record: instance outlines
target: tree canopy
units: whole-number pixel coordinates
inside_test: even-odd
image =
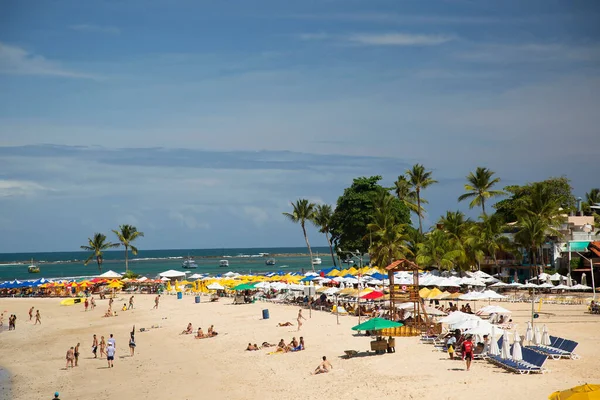
[[[505,187],[504,190],[510,194],[509,198],[497,202],[494,207],[499,215],[507,222],[514,222],[518,220],[518,210],[522,209],[526,207],[532,196],[536,187],[549,194],[554,202],[563,209],[563,213],[567,213],[575,210],[576,204],[576,200],[573,194],[569,179],[565,177],[552,178],[539,182],[534,182],[522,186],[514,185]]]
[[[336,248],[351,251],[358,250],[362,253],[366,253],[370,245],[368,225],[373,222],[376,200],[382,198],[382,193],[386,193],[389,189],[380,185],[381,176],[355,178],[351,186],[345,189],[343,194],[338,199],[335,211],[331,221],[330,229]],[[391,214],[397,224],[410,224],[410,216],[408,207],[396,197],[389,199]]]

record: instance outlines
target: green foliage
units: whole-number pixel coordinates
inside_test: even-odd
[[[422,205],[428,203],[426,199],[422,198],[421,194],[422,190],[437,182],[437,181],[432,178],[432,171],[426,171],[424,166],[420,164],[415,164],[412,168],[406,171],[406,179],[409,183],[412,189],[412,197],[416,199],[417,205],[416,211],[419,221],[419,232],[423,233],[422,224],[422,219],[425,211]]]
[[[309,242],[308,237],[306,230],[306,222],[309,221],[314,223],[315,213],[315,203],[310,202],[306,199],[298,199],[295,203],[291,203],[293,209],[291,213],[285,212],[282,214],[291,221],[295,223],[299,223],[302,229],[306,244],[309,252],[311,266],[314,271],[313,259],[311,247]]]
[[[334,267],[336,266],[336,259],[334,255],[333,250],[332,243],[330,237],[330,228],[331,220],[333,215],[333,211],[331,206],[327,204],[317,205],[315,209],[314,216],[312,220],[315,226],[319,228],[319,232],[325,234],[330,250]]]
[[[550,178],[544,181],[531,183],[523,186],[514,185],[505,187],[504,190],[511,195],[509,198],[497,202],[494,207],[499,215],[507,222],[516,222],[518,218],[517,210],[525,208],[530,200],[533,192],[537,186],[539,193],[543,192],[549,195],[558,207],[563,208],[562,213],[568,213],[575,210],[576,204],[576,200],[572,193],[570,182],[565,176],[558,178]]]
[[[417,263],[426,267],[436,267],[440,269],[452,270],[455,267],[456,259],[461,256],[460,251],[452,241],[447,233],[439,229],[435,229],[428,234],[425,242],[418,244],[418,250],[416,260]]]
[[[126,271],[128,271],[128,253],[130,247],[133,254],[136,255],[138,254],[138,249],[132,243],[137,239],[144,236],[143,232],[138,231],[136,227],[132,225],[124,224],[125,225],[120,225],[118,230],[113,230],[113,232],[117,237],[122,246],[125,248],[125,259]]]
[[[493,178],[494,172],[486,168],[481,167],[477,167],[475,173],[471,172],[469,174],[466,178],[468,183],[464,185],[464,188],[467,192],[457,198],[459,202],[468,199],[472,199],[468,207],[472,209],[476,206],[481,206],[483,214],[485,215],[485,200],[494,197],[504,195],[505,192],[497,190],[492,190],[493,186],[500,182],[500,178]]]
[[[92,253],[84,263],[86,266],[91,260],[95,258],[98,266],[99,272],[102,273],[103,253],[107,249],[119,247],[119,244],[115,244],[106,241],[106,236],[101,233],[95,233],[93,238],[88,238],[88,245],[79,246],[80,248],[87,251],[91,251]]]
[[[331,230],[332,238],[337,249],[342,249],[346,251],[353,251],[358,250],[362,253],[366,253],[369,248],[370,239],[368,226],[373,220],[376,199],[384,200],[383,194],[389,191],[378,183],[382,178],[380,175],[370,177],[361,177],[354,179],[352,185],[344,190],[343,194],[338,198],[336,207],[331,220]],[[398,199],[392,197],[390,201],[391,214],[396,224],[410,224],[410,216],[407,207]]]
[[[131,270],[128,270],[130,271],[126,271],[123,275],[123,278],[132,279],[136,279],[141,275],[137,274]]]
[[[590,207],[597,204],[600,204],[600,188],[592,188],[590,191],[585,194],[585,198],[583,204],[583,210],[586,215],[593,215],[595,210]]]

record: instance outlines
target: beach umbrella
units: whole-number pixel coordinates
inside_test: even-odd
[[[207,286],[207,289],[212,290],[223,290],[224,288],[224,286],[223,286],[217,282],[214,282]]]
[[[491,328],[490,342],[490,346],[488,352],[488,354],[493,355],[495,356],[500,354],[500,349],[498,348],[498,344],[496,338],[496,328],[493,324]]]
[[[508,331],[505,330],[504,333],[503,337],[502,348],[500,354],[501,358],[504,359],[508,359],[510,356],[509,342]]]
[[[549,400],[596,400],[600,399],[600,385],[589,384],[585,384],[580,386],[574,387],[570,389],[562,391],[557,391],[553,393],[549,396]]]
[[[527,324],[527,328],[525,338],[525,340],[531,344],[531,343],[533,339],[533,333],[532,326],[530,321],[528,321]]]
[[[587,284],[587,277],[586,273],[583,273],[581,279],[581,285],[586,286]]]
[[[519,361],[523,359],[522,354],[521,344],[520,343],[521,339],[516,329],[515,328],[514,335],[514,339],[512,355],[512,360],[515,361]]]
[[[350,329],[357,331],[374,331],[391,328],[400,327],[404,324],[381,318],[373,318],[360,324],[353,327]]]
[[[540,345],[542,340],[541,334],[539,328],[540,327],[536,325],[535,327],[534,334],[534,344],[536,345]]]
[[[374,300],[384,296],[382,295],[385,295],[381,292],[376,291],[372,291],[360,297],[363,299],[370,300]]]
[[[549,336],[546,325],[544,323],[542,331],[541,344],[546,345],[544,346],[549,346],[551,343]]]

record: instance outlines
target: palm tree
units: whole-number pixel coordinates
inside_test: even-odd
[[[382,266],[386,266],[395,260],[403,258],[412,253],[408,247],[407,242],[409,238],[406,232],[406,225],[397,223],[396,219],[393,213],[393,198],[388,192],[382,192],[381,195],[376,197],[374,201],[375,208],[371,223],[367,225],[372,241],[369,250],[371,260],[375,265]]]
[[[492,178],[495,172],[483,167],[477,167],[474,175],[471,171],[467,177],[466,176],[468,183],[463,186],[467,192],[458,198],[458,202],[472,198],[469,208],[481,205],[483,214],[485,215],[485,200],[489,198],[504,195],[505,192],[498,190],[492,190],[491,188],[500,181],[500,178]]]
[[[427,239],[425,242],[418,244],[418,251],[416,259],[416,263],[428,266],[435,266],[441,269],[446,269],[451,270],[455,265],[455,261],[460,255],[460,251],[453,246],[447,234],[440,230],[436,229],[427,235]]]
[[[455,265],[459,268],[460,271],[465,271],[471,269],[471,266],[477,263],[481,257],[480,251],[470,242],[472,228],[474,224],[470,219],[466,218],[462,212],[458,211],[447,211],[446,216],[441,218],[438,222],[438,227],[447,234],[451,243],[451,247],[456,251]]]
[[[119,244],[114,244],[110,242],[106,242],[106,236],[101,233],[95,233],[93,238],[88,238],[88,245],[80,246],[80,248],[87,251],[91,251],[92,253],[84,263],[84,265],[88,265],[91,260],[95,258],[99,269],[99,273],[102,274],[103,251],[107,250],[111,248],[115,248],[119,247]]]
[[[600,188],[592,188],[590,191],[585,194],[585,198],[584,205],[585,210],[589,215],[593,215],[594,211],[595,210],[590,207],[595,205],[596,204],[600,204]]]
[[[117,237],[121,244],[125,249],[125,253],[126,273],[128,270],[128,251],[130,247],[134,256],[138,254],[138,249],[131,243],[138,238],[144,236],[143,232],[137,230],[136,226],[125,224],[119,226],[119,230],[111,230]]]
[[[472,240],[476,241],[476,246],[483,250],[486,254],[492,258],[495,266],[497,266],[497,253],[500,251],[511,252],[511,242],[508,237],[504,236],[505,225],[501,216],[497,214],[493,214],[490,216],[484,214],[480,217],[481,221],[476,227]]]
[[[314,214],[313,223],[318,227],[320,232],[325,234],[330,250],[331,255],[333,262],[334,267],[336,267],[336,261],[333,250],[332,245],[329,234],[330,230],[330,226],[331,220],[333,213],[332,206],[325,204],[323,205],[317,205]]]
[[[515,235],[515,241],[526,249],[530,256],[531,267],[529,272],[532,278],[535,270],[537,273],[537,258],[536,256],[538,248],[544,243],[546,236],[548,225],[543,219],[535,215],[524,215],[519,220],[519,229]]]
[[[291,203],[293,209],[292,213],[285,212],[282,214],[291,221],[295,223],[299,223],[301,226],[305,240],[309,253],[310,259],[310,263],[314,272],[313,257],[311,247],[308,238],[306,230],[306,221],[313,221],[315,214],[315,204],[310,202],[306,199],[298,199],[295,203]]]
[[[465,219],[465,215],[459,211],[447,211],[447,212],[445,217],[441,217],[438,223],[445,232],[449,234],[451,238],[460,241],[464,239],[465,235],[472,224],[472,222],[469,218]]]
[[[417,213],[418,209],[416,202],[415,193],[411,189],[411,185],[408,181],[404,175],[400,175],[394,183],[394,192],[398,199],[412,212]]]
[[[425,199],[421,198],[421,191],[431,185],[438,182],[431,178],[432,172],[430,171],[425,171],[425,167],[420,164],[415,164],[412,168],[406,171],[407,179],[411,187],[417,202],[417,209],[416,213],[419,219],[419,232],[423,234],[422,223],[422,218],[425,210],[422,208],[422,204],[426,204],[428,203]]]

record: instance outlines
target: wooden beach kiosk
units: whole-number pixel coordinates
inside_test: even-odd
[[[409,303],[413,303],[412,315],[413,315],[412,321],[408,322],[404,327],[392,329],[390,331],[382,332],[383,335],[390,336],[417,336],[430,327],[431,323],[424,304],[419,293],[419,266],[410,260],[402,259],[393,262],[385,268],[388,273],[390,296],[390,311],[391,315],[395,315],[398,309],[397,304]],[[394,281],[394,274],[399,271],[412,272],[413,281],[412,284],[396,284]]]

